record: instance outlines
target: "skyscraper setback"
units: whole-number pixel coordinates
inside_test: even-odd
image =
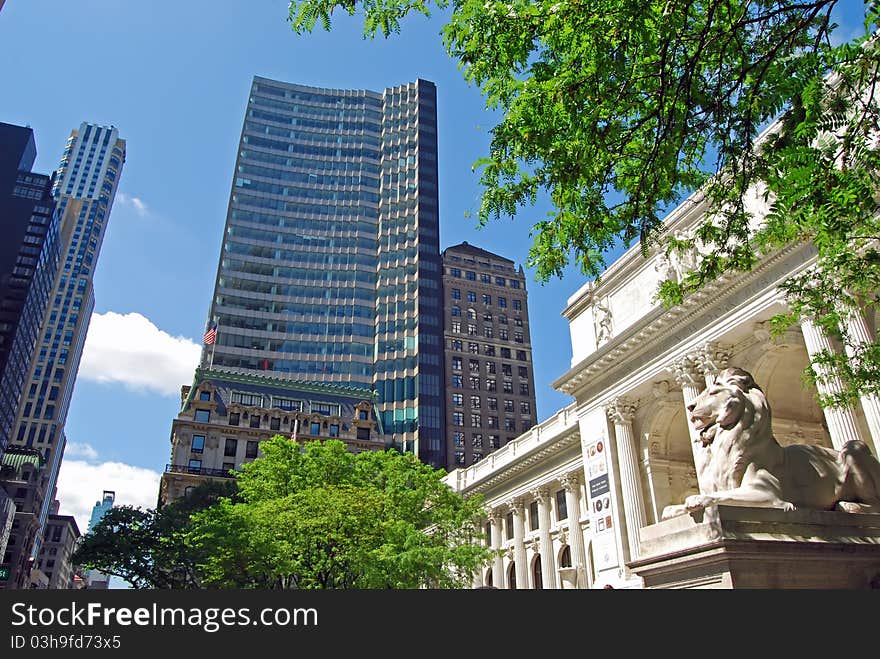
[[[415,451],[424,462],[444,465],[442,336],[437,169],[436,91],[434,84],[423,80],[379,91],[314,88],[254,77],[243,127],[214,292],[206,330],[216,326],[213,344],[205,347],[201,367],[312,382],[335,383],[378,391],[376,411],[387,439]]]

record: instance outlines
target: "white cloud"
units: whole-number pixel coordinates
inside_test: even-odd
[[[108,384],[119,383],[136,391],[150,391],[169,396],[179,395],[181,385],[190,382],[201,353],[201,346],[183,336],[174,337],[158,328],[146,317],[138,313],[120,314],[110,311],[103,314],[92,314],[78,376],[87,380]]]
[[[117,462],[108,462],[93,464],[80,460],[73,460],[66,457],[62,462],[57,483],[57,498],[60,502],[60,513],[75,517],[81,533],[86,533],[93,506],[101,499],[104,490],[115,491],[115,505],[130,505],[145,508],[155,508],[158,498],[160,473],[151,470]]]
[[[80,457],[89,460],[95,460],[98,456],[96,450],[90,445],[86,443],[69,442],[66,446],[65,451],[65,457]]]
[[[119,191],[116,196],[116,201],[123,205],[129,205],[133,207],[137,215],[141,217],[145,217],[149,213],[149,209],[143,200],[136,196],[127,194]]]

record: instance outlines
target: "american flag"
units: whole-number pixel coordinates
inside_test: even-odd
[[[216,323],[211,325],[204,335],[204,345],[213,345],[216,339],[217,329]]]

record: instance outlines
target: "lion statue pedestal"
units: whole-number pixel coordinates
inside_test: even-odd
[[[640,530],[640,557],[627,566],[643,580],[646,588],[880,588],[880,463],[862,441],[849,441],[840,450],[808,445],[780,446],[772,434],[770,405],[750,374],[738,368],[728,368],[688,406],[690,423],[699,431],[698,459],[702,492],[664,510],[663,521]]]
[[[780,509],[711,505],[698,512],[674,517],[641,529],[641,557],[626,566],[644,581],[644,588],[770,588],[857,589],[880,588],[880,515],[834,511],[801,510],[785,511]]]

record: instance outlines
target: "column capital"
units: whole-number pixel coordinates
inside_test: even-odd
[[[507,502],[507,506],[509,511],[518,516],[523,514],[524,508],[524,502],[522,498],[515,498]]]
[[[633,400],[623,397],[618,397],[605,405],[605,409],[606,413],[614,423],[623,424],[631,424],[633,418],[637,407]]]
[[[548,503],[550,499],[550,489],[548,485],[541,485],[530,490],[530,494],[542,505]]]
[[[580,478],[578,474],[573,472],[560,477],[559,480],[565,490],[568,492],[572,491],[577,492],[580,485]]]
[[[707,342],[699,347],[692,356],[693,361],[706,376],[714,376],[727,368],[732,349],[729,345],[718,342]]]
[[[705,385],[705,380],[690,354],[670,363],[670,369],[675,380],[679,386],[697,386],[701,388]]]
[[[493,508],[487,512],[487,518],[494,526],[500,523],[503,517],[503,512],[498,508]]]

